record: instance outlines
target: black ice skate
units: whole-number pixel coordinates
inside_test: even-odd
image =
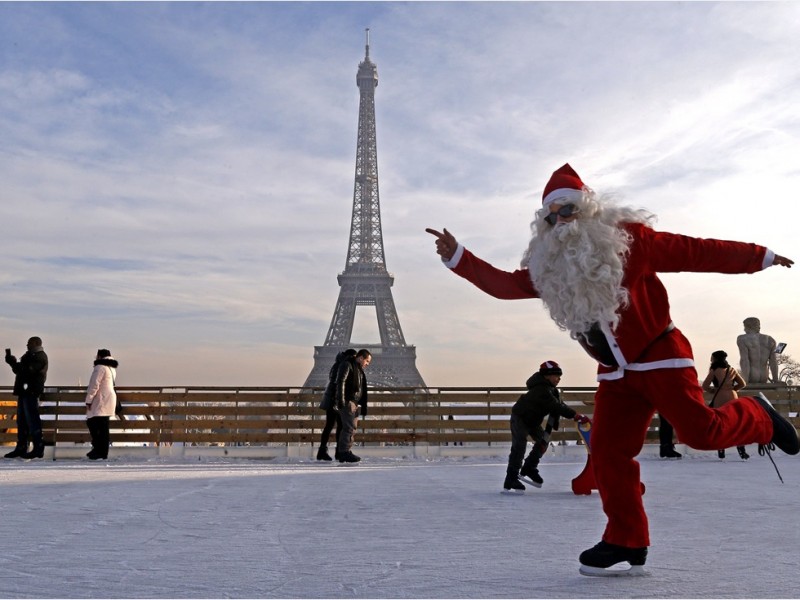
[[[579,571],[582,575],[593,576],[639,576],[648,574],[643,567],[646,561],[647,547],[637,548],[630,548],[608,543],[601,541],[596,546],[581,553],[579,559],[581,563]],[[627,569],[619,563],[628,563],[629,567]]]
[[[747,460],[749,459],[749,455],[748,455],[744,446],[737,446],[737,450],[741,459],[743,460]]]
[[[538,471],[538,469],[524,468],[524,466],[520,473],[520,479],[521,481],[537,488],[542,488],[543,480]]]
[[[771,418],[773,425],[773,436],[770,442],[787,454],[792,455],[797,455],[800,451],[800,441],[796,430],[792,424],[777,412],[769,401],[760,391],[754,398],[758,401],[767,412]],[[769,446],[767,445],[760,445],[759,449],[761,452],[761,446]]]
[[[524,493],[526,487],[520,482],[518,478],[511,475],[507,475],[504,482],[504,493]]]

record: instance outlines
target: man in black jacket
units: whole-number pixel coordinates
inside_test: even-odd
[[[556,361],[546,361],[540,365],[539,371],[533,374],[526,383],[528,391],[520,397],[513,407],[510,419],[510,427],[512,435],[512,443],[509,457],[504,489],[524,491],[525,487],[519,480],[520,474],[531,485],[541,487],[543,481],[538,471],[538,464],[548,447],[550,430],[558,428],[558,417],[569,418],[579,422],[588,422],[588,417],[577,413],[561,401],[557,387],[562,375],[562,370]],[[533,448],[523,464],[528,435],[534,440]],[[542,420],[548,416],[548,431],[542,430]]]
[[[354,357],[343,360],[339,369],[336,382],[336,404],[341,420],[341,429],[337,443],[335,458],[340,462],[357,462],[361,460],[358,456],[354,455],[351,450],[354,440],[354,435],[357,425],[359,413],[365,417],[367,413],[367,384],[364,369],[371,363],[372,357],[370,352],[366,349],[360,349]]]
[[[31,337],[27,343],[27,351],[19,361],[11,353],[11,349],[6,349],[5,361],[16,375],[13,393],[17,398],[17,446],[12,452],[5,454],[5,458],[43,458],[44,447],[41,420],[39,410],[39,396],[43,393],[48,369],[48,358],[42,347],[42,340],[38,337]],[[28,453],[28,439],[29,435],[33,442],[33,449]]]
[[[332,366],[329,373],[329,381],[320,404],[320,408],[326,412],[326,422],[321,434],[320,444],[316,458],[317,460],[332,461],[327,448],[329,437],[334,425],[336,425],[336,431],[335,438],[337,445],[341,430],[341,419],[338,411],[335,405],[336,387],[336,383],[339,369],[343,361],[354,358],[356,354],[356,350],[352,349],[348,349],[338,353]]]

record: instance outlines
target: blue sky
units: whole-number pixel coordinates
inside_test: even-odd
[[[344,269],[352,201],[358,102],[355,74],[364,54],[364,28],[371,28],[371,57],[379,71],[376,105],[381,204],[387,265],[396,278],[393,292],[406,340],[417,347],[418,367],[429,385],[520,385],[543,359],[555,359],[565,367],[564,385],[593,385],[594,364],[566,334],[557,330],[538,301],[503,302],[486,297],[441,267],[424,227],[447,228],[477,254],[503,268],[515,269],[529,238],[529,226],[550,172],[569,161],[589,185],[659,214],[657,229],[758,243],[800,261],[797,231],[800,158],[800,6],[793,3],[554,2],[28,3],[0,3],[0,232],[3,242],[0,276],[0,336],[19,355],[28,336],[40,334],[51,357],[50,384],[86,384],[96,348],[109,347],[120,361],[120,385],[301,385],[313,365],[313,346],[323,343],[339,292],[335,276]],[[671,295],[673,318],[693,343],[699,368],[704,372],[710,352],[722,348],[738,359],[735,343],[745,317],[760,316],[764,330],[800,353],[800,267],[739,276],[680,274],[663,276]],[[373,319],[359,311],[354,343],[377,341]],[[0,384],[12,383],[9,369]]]

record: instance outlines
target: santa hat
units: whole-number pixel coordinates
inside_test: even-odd
[[[555,202],[559,204],[566,204],[571,202],[575,202],[581,199],[583,193],[582,191],[585,186],[578,175],[569,164],[566,164],[554,171],[543,192],[543,206],[546,207]]]
[[[545,361],[540,365],[539,372],[543,375],[562,375],[562,370],[558,363],[554,361]]]

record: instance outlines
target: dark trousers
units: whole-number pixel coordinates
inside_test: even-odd
[[[336,425],[335,440],[338,445],[338,442],[341,429],[341,419],[337,410],[336,410],[330,408],[326,410],[326,422],[321,435],[320,444],[320,448],[327,448],[330,434],[335,424]]]
[[[339,414],[341,421],[337,443],[337,452],[344,454],[351,451],[354,441],[354,436],[358,423],[359,407],[354,401],[344,402],[344,406],[339,410]]]
[[[92,417],[87,419],[87,426],[91,436],[92,452],[102,458],[107,459],[110,442],[109,423],[110,417],[105,416]]]
[[[43,447],[42,425],[39,410],[39,400],[38,395],[34,395],[23,392],[18,396],[17,403],[17,447],[27,450],[29,436],[32,440],[35,448]]]
[[[541,459],[548,446],[540,439],[540,428],[528,428],[518,416],[512,414],[510,420],[510,426],[512,437],[511,448],[508,461],[507,474],[515,478],[519,475],[520,470],[523,466],[523,458],[525,468],[536,469]],[[528,437],[532,438],[534,442],[533,448],[527,458],[528,459],[524,459],[527,446],[527,442]]]
[[[659,414],[659,440],[661,449],[666,450],[670,450],[674,449],[673,438],[673,426],[669,421]]]

